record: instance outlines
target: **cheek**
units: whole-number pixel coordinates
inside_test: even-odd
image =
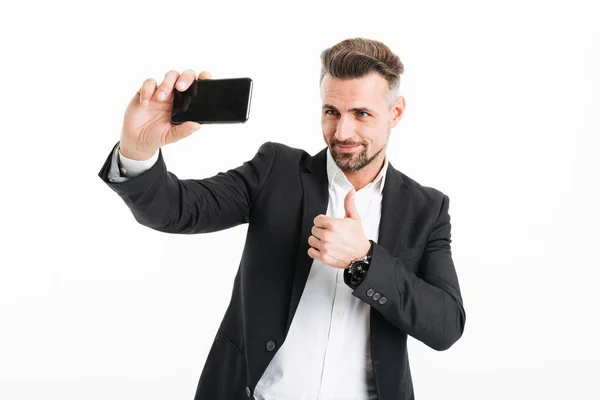
[[[387,122],[381,122],[370,124],[365,124],[360,131],[364,139],[372,143],[379,143],[385,141],[389,130],[388,126]]]
[[[357,134],[360,138],[362,141],[370,143],[376,143],[377,141],[377,132],[378,130],[373,126],[369,126],[371,125],[364,124],[364,125],[359,127],[357,130]]]

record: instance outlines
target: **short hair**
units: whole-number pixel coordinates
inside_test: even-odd
[[[369,73],[374,71],[378,73],[387,80],[393,98],[399,94],[400,80],[400,76],[404,71],[404,67],[399,57],[395,54],[383,43],[379,41],[363,38],[351,38],[342,41],[335,45],[324,50],[321,54],[321,71],[320,84],[326,74],[338,79],[346,79],[359,78]]]

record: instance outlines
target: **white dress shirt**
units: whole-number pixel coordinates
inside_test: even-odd
[[[259,400],[369,400],[377,398],[372,369],[370,345],[370,306],[352,294],[352,289],[345,284],[343,277],[344,270],[325,265],[314,259],[305,287],[285,341],[279,348],[255,388],[254,399]],[[355,203],[362,220],[363,229],[368,239],[378,241],[382,194],[388,163],[387,158],[384,166],[376,178],[369,184],[355,193]],[[329,151],[327,151],[327,169],[329,197],[327,215],[337,218],[345,218],[344,198],[352,187],[344,174],[336,165]],[[123,157],[116,148],[109,174],[116,181],[122,181],[139,174],[153,166],[158,156],[158,152],[149,160],[140,162]],[[117,165],[117,153],[120,158],[121,170]]]

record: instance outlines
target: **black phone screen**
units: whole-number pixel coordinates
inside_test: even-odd
[[[181,92],[174,88],[174,95],[171,122],[176,125],[188,121],[194,121],[200,123],[228,123],[245,122],[249,116],[252,87],[252,80],[248,78],[234,78],[232,79],[223,79],[195,80],[186,91]]]

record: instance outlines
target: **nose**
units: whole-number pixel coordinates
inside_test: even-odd
[[[355,125],[351,119],[350,119],[343,116],[339,118],[338,123],[336,127],[335,138],[339,141],[344,141],[353,138],[355,135]]]

